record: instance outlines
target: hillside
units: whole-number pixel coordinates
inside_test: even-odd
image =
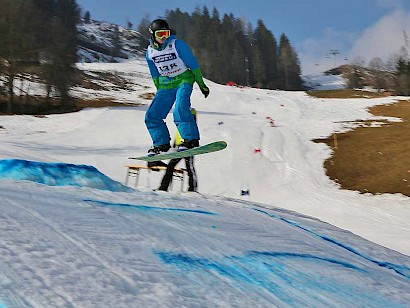
[[[144,51],[140,48],[141,42],[141,34],[137,31],[131,29],[127,29],[117,25],[106,22],[92,20],[88,23],[82,22],[78,27],[78,36],[79,46],[78,53],[80,62],[110,62],[121,61],[125,59],[132,59],[142,55]],[[118,54],[114,54],[115,47],[113,43],[117,28],[119,38],[120,50]]]
[[[323,74],[328,75],[340,76],[347,81],[350,77],[354,73],[358,75],[363,87],[391,91],[395,88],[395,77],[393,72],[389,71],[380,70],[376,70],[356,65],[350,65],[346,64],[327,71]]]
[[[131,29],[126,29],[117,25],[105,22],[91,20],[90,23],[82,23],[78,26],[79,36],[79,49],[78,54],[81,62],[105,62],[122,61],[125,59],[134,59],[142,56],[146,47],[142,41],[146,41],[139,32]],[[380,77],[386,81],[386,90],[390,90],[394,88],[394,74],[387,71],[379,71],[355,65],[346,64],[326,71],[323,74],[302,76],[306,88],[312,90],[325,90],[346,88],[349,77],[352,73],[357,72],[360,76],[364,87],[377,88]],[[118,28],[121,50],[118,55],[113,56],[113,37],[115,36],[116,28]]]

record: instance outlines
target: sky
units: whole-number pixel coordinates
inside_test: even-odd
[[[247,1],[243,0],[233,0],[219,1],[213,0],[179,1],[175,0],[159,1],[119,0],[115,1],[115,8],[112,0],[77,0],[78,4],[86,11],[90,11],[92,19],[102,20],[118,24],[125,25],[127,20],[131,21],[136,27],[144,16],[153,19],[163,16],[165,11],[178,8],[182,11],[192,13],[196,7],[206,6],[211,10],[217,8],[221,17],[226,13],[232,13],[235,17],[243,18],[256,27],[257,20],[261,19],[278,40],[282,32],[287,35],[299,56],[303,74],[312,74],[325,71],[337,65],[355,62],[363,62],[367,65],[370,60],[375,57],[380,57],[384,62],[388,62],[406,43],[404,32],[410,33],[410,1],[402,0],[350,0],[340,1],[318,0],[307,1],[303,0],[272,1],[260,0]]]
[[[368,107],[392,103],[397,97],[341,99],[310,98],[304,91],[278,91],[263,89],[231,87],[206,81],[211,91],[206,100],[195,85],[191,101],[197,110],[202,144],[221,139],[227,141],[228,147],[222,151],[194,157],[200,193],[182,193],[177,179],[169,192],[155,191],[164,173],[141,170],[137,189],[133,178],[124,186],[127,164],[146,166],[127,157],[145,154],[152,142],[143,121],[149,100],[141,97],[156,90],[144,59],[139,59],[129,63],[80,63],[76,66],[104,88],[72,87],[73,97],[102,97],[108,100],[134,103],[136,107],[87,108],[77,112],[36,117],[25,115],[1,115],[0,145],[0,307],[361,307],[410,307],[410,213],[409,198],[398,194],[371,195],[342,189],[326,175],[322,162],[331,155],[331,147],[311,141],[352,126],[359,119],[379,122],[389,118],[370,115]],[[116,87],[110,82],[100,79],[113,73],[128,86]],[[35,80],[22,80],[21,85],[39,95]],[[166,119],[169,128],[175,131],[171,115]],[[240,190],[249,190],[249,196],[240,196]],[[273,128],[267,115],[275,121]]]

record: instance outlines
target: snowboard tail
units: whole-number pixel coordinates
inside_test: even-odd
[[[227,147],[227,143],[224,141],[217,141],[205,145],[186,150],[178,152],[174,152],[161,154],[153,156],[149,156],[131,157],[129,159],[141,160],[144,161],[151,162],[171,159],[188,157],[198,155],[219,151],[224,149]]]

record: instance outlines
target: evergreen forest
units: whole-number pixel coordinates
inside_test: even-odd
[[[301,76],[301,71],[298,56],[286,35],[282,34],[278,42],[271,31],[267,29],[262,20],[258,20],[255,28],[249,23],[230,14],[226,14],[221,17],[217,9],[213,9],[212,14],[205,5],[202,9],[198,8],[191,14],[182,12],[178,9],[166,11],[165,18],[172,29],[176,31],[177,37],[186,41],[190,46],[198,60],[205,77],[219,83],[235,82],[240,85],[263,88],[287,90],[299,90],[303,88]]]

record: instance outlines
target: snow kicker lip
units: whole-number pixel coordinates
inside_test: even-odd
[[[80,165],[65,163],[54,163],[40,162],[18,159],[6,159],[4,160],[0,160],[0,178],[19,180],[26,180],[50,186],[69,186],[86,187],[117,192],[130,192],[134,190],[118,182],[113,180],[99,171],[98,169],[93,166],[85,165]]]

